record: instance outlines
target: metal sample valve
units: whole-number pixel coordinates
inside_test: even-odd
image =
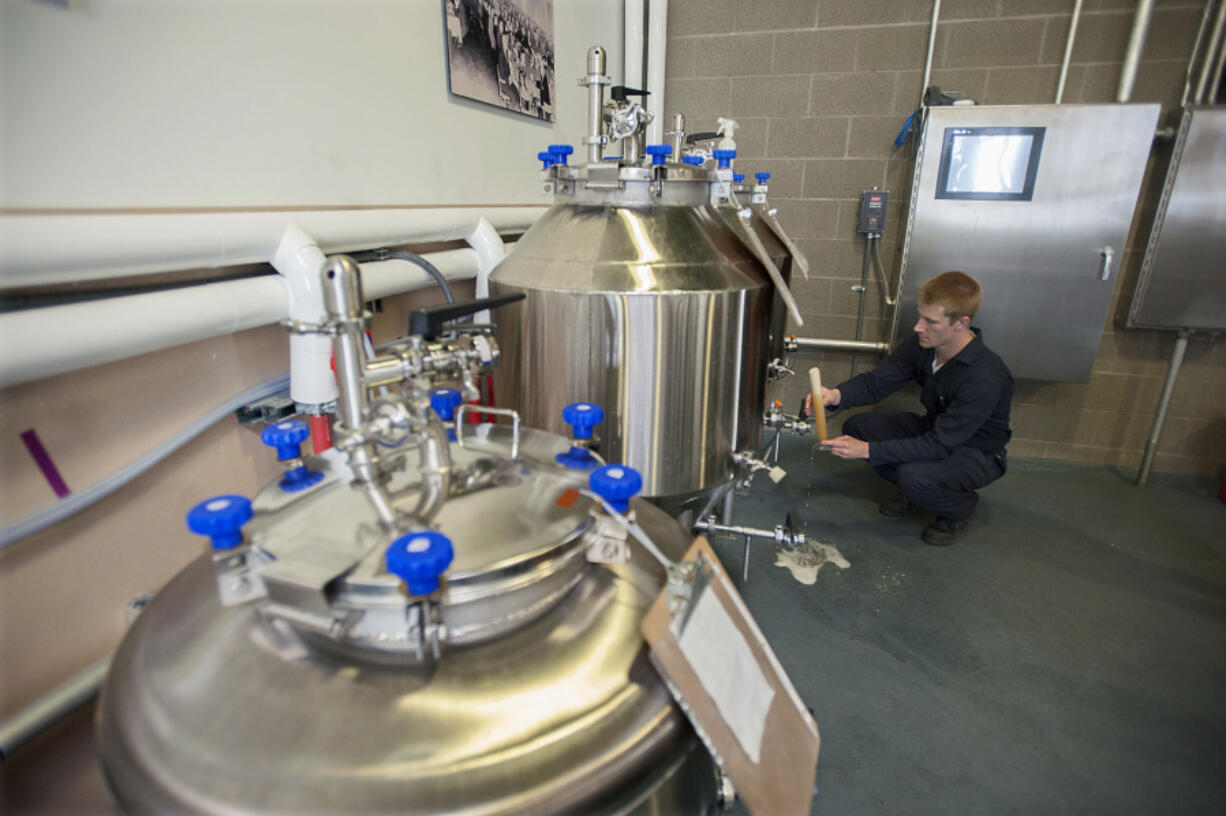
[[[747,582],[749,577],[749,557],[752,540],[756,538],[765,539],[773,542],[776,549],[794,550],[806,544],[806,535],[801,526],[800,518],[794,513],[788,513],[785,524],[776,526],[771,530],[746,526],[720,523],[713,514],[695,522],[694,528],[708,533],[713,536],[744,537],[743,569],[742,574],[743,580]]]

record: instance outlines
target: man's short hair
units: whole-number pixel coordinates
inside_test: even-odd
[[[918,293],[918,303],[925,306],[938,305],[943,307],[948,318],[951,323],[965,316],[973,319],[982,299],[982,287],[976,279],[960,271],[948,271],[933,278],[921,286]]]

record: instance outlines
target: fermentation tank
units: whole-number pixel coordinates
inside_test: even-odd
[[[597,47],[589,52],[587,84],[592,124],[586,165],[570,164],[571,148],[557,145],[544,154],[543,188],[556,201],[491,274],[491,294],[523,293],[526,300],[499,313],[497,336],[510,361],[495,376],[497,399],[521,411],[528,425],[559,431],[560,407],[577,397],[601,404],[607,413],[600,446],[604,455],[641,471],[645,495],[666,498],[712,490],[734,476],[736,452],[756,452],[760,440],[768,363],[782,350],[782,311],[776,313],[776,302],[789,304],[797,323],[801,320],[765,239],[773,242],[776,259],[789,251],[768,229],[761,237],[753,206],[733,190],[732,150],[685,150],[679,136],[673,145],[648,145],[638,153],[643,120],[620,93],[608,106],[603,103],[603,52]],[[605,159],[604,145],[620,139],[622,156]]]
[[[634,471],[600,464],[582,445],[583,429],[599,419],[599,407],[585,405],[574,440],[512,424],[465,425],[463,400],[499,355],[497,344],[478,331],[411,337],[366,360],[362,355],[363,302],[355,264],[334,258],[323,272],[329,322],[295,329],[333,335],[339,391],[334,452],[302,458],[306,426],[289,420],[269,426],[262,435],[286,466],[285,475],[253,498],[219,495],[189,513],[188,526],[212,540],[213,553],[192,563],[160,592],[137,619],[118,651],[102,692],[98,739],[105,779],[120,810],[137,813],[396,813],[437,814],[706,812],[716,804],[716,769],[649,659],[638,626],[664,583],[666,571],[640,546],[626,549],[624,560],[601,558],[629,507],[646,537],[669,559],[680,559],[690,538],[672,518],[634,494]],[[459,387],[428,391],[431,382],[454,381]]]

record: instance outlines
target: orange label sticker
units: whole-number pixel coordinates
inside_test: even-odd
[[[556,504],[562,508],[569,509],[573,506],[580,496],[580,493],[575,488],[569,488],[562,493],[556,501]]]

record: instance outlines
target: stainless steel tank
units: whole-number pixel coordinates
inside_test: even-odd
[[[529,425],[562,432],[559,410],[577,398],[601,404],[607,414],[600,447],[605,457],[628,464],[643,473],[645,496],[664,497],[707,491],[727,481],[734,473],[734,452],[758,448],[777,294],[791,300],[784,282],[752,224],[750,202],[737,200],[727,159],[683,163],[663,145],[647,146],[650,160],[634,154],[604,161],[598,144],[610,136],[597,133],[585,140],[596,158],[581,166],[569,165],[557,151],[543,174],[545,192],[555,195],[555,204],[521,239],[490,276],[491,294],[524,293],[525,301],[498,314],[498,338],[511,362],[495,374],[497,400],[520,411]],[[588,84],[593,109],[599,110],[602,66],[589,62]]]
[[[115,656],[101,695],[98,738],[104,776],[119,810],[135,813],[390,813],[443,814],[708,812],[716,803],[716,768],[649,660],[638,626],[665,580],[663,567],[636,545],[625,563],[591,563],[587,550],[606,519],[585,494],[590,472],[564,466],[555,458],[572,447],[567,439],[517,426],[461,426],[462,438],[452,444],[415,391],[401,398],[384,388],[398,380],[418,390],[427,366],[447,377],[448,360],[494,359],[490,343],[464,335],[449,343],[412,342],[369,361],[356,361],[361,319],[333,322],[349,345],[336,345],[343,392],[337,443],[349,453],[289,460],[287,476],[255,496],[240,545],[197,560],[170,582],[136,620]],[[420,590],[390,572],[386,509],[394,521],[450,538],[455,556],[440,582]],[[642,499],[631,501],[639,525],[667,557],[679,560],[691,538],[671,517]],[[438,462],[425,454],[430,439],[445,440]],[[419,500],[433,484],[442,484],[441,502]],[[456,379],[472,383],[481,367],[458,370]],[[238,496],[202,502],[212,512]],[[361,290],[355,283],[351,298],[361,309]]]

